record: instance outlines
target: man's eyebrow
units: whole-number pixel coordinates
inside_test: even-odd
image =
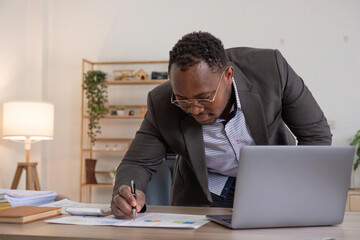
[[[209,92],[204,92],[196,95],[192,98],[191,99],[195,99],[203,97],[205,95],[211,94],[211,93],[215,91],[207,91]],[[178,94],[176,94],[174,93],[175,96],[181,98],[185,99],[189,99],[190,98],[187,98]]]

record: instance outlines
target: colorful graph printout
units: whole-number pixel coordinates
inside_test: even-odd
[[[136,220],[128,219],[117,219],[112,215],[104,217],[82,216],[66,216],[66,217],[49,220],[45,222],[51,223],[64,224],[87,225],[106,225],[132,227],[151,227],[158,228],[156,227],[167,228],[191,228],[195,229],[207,223],[208,221],[204,215],[193,215],[179,214],[157,213],[146,213],[144,214],[140,214]]]

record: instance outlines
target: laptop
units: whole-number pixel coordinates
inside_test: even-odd
[[[317,226],[341,224],[343,220],[348,190],[350,184],[355,148],[350,146],[246,146],[241,148],[235,191],[233,210],[233,215],[207,215],[207,219],[233,229],[309,226]]]

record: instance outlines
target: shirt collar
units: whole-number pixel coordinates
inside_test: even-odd
[[[229,113],[230,117],[230,119],[229,120],[234,117],[237,113],[238,111],[236,110],[240,110],[241,112],[241,106],[239,97],[236,85],[234,78],[232,78],[232,88],[235,94],[235,101],[232,105]],[[216,120],[215,123],[223,122],[227,121],[224,119],[220,119],[220,118]]]

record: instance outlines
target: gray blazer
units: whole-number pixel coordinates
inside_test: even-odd
[[[310,92],[302,80],[288,64],[278,50],[272,50],[248,48],[233,48],[226,51],[229,62],[234,68],[234,77],[245,118],[252,137],[257,145],[292,145],[296,143],[294,136],[299,144],[316,145],[331,145],[331,133],[325,116]],[[177,154],[177,158],[173,172],[172,192],[171,201],[173,205],[209,206],[212,202],[211,194],[208,189],[208,179],[201,125],[179,108],[170,103],[172,90],[170,82],[166,82],[153,89],[148,95],[147,112],[141,126],[117,171],[116,183],[114,190],[123,184],[128,184],[134,178],[140,190],[144,191],[149,180],[163,160],[166,152],[171,150]]]

